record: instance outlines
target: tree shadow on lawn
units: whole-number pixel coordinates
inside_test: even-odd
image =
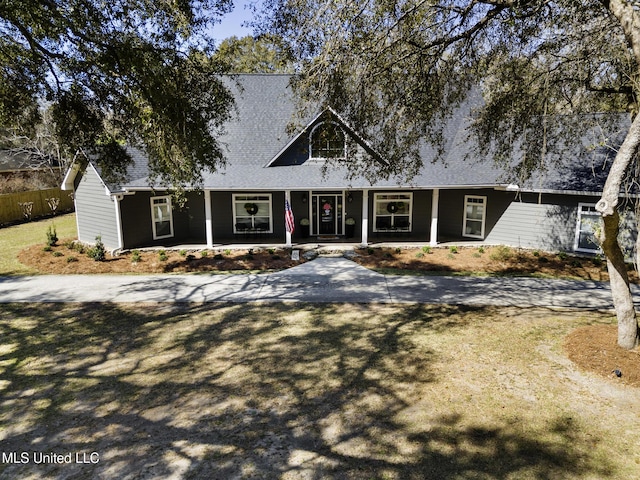
[[[441,352],[421,339],[424,332],[434,334],[492,314],[488,308],[433,306],[392,307],[379,305],[166,305],[2,304],[0,364],[3,368],[0,419],[3,452],[72,454],[73,463],[0,463],[0,477],[15,478],[33,475],[43,478],[235,478],[504,478],[521,474],[530,478],[559,478],[567,475],[607,477],[613,467],[586,457],[575,445],[581,429],[562,416],[546,427],[553,432],[524,428],[516,423],[487,427],[484,419],[461,414],[433,415],[427,425],[417,421],[426,409],[446,399],[422,397],[434,385],[444,381],[433,368]],[[75,453],[98,453],[99,463],[75,463]]]

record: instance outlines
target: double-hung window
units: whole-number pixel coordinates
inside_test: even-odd
[[[466,195],[464,199],[464,209],[463,230],[462,235],[465,237],[484,239],[485,233],[486,205],[486,201],[487,197],[483,196]]]
[[[600,228],[601,224],[601,215],[597,212],[594,204],[579,203],[574,245],[574,250],[579,252],[592,253],[599,253],[601,250],[596,238],[596,230]]]
[[[155,240],[172,237],[174,236],[171,200],[171,196],[163,196],[159,197],[153,197],[150,199],[151,203],[153,239]]]
[[[272,199],[271,194],[233,194],[234,233],[272,233],[273,229],[272,222]]]

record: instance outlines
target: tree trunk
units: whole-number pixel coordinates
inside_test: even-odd
[[[617,211],[612,215],[603,216],[603,231],[601,235],[602,247],[607,259],[607,264],[610,280],[610,286],[618,323],[618,345],[626,349],[632,349],[640,344],[640,336],[633,299],[630,289],[626,265],[623,254],[617,239],[619,227],[619,215]]]
[[[640,334],[625,262],[623,253],[618,242],[619,220],[619,214],[617,208],[621,185],[625,174],[637,152],[640,141],[640,114],[633,121],[628,133],[613,162],[604,187],[602,197],[595,207],[603,216],[603,229],[600,236],[601,246],[606,256],[612,295],[618,323],[618,344],[625,349],[632,349],[640,344]]]

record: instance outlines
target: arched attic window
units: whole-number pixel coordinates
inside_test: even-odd
[[[342,129],[336,122],[326,121],[316,125],[312,130],[310,135],[309,156],[310,160],[341,159],[346,158],[346,150],[345,135]]]

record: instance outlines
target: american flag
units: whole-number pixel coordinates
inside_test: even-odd
[[[293,233],[295,227],[294,216],[289,203],[288,199],[285,199],[285,227],[287,232],[292,233]]]

